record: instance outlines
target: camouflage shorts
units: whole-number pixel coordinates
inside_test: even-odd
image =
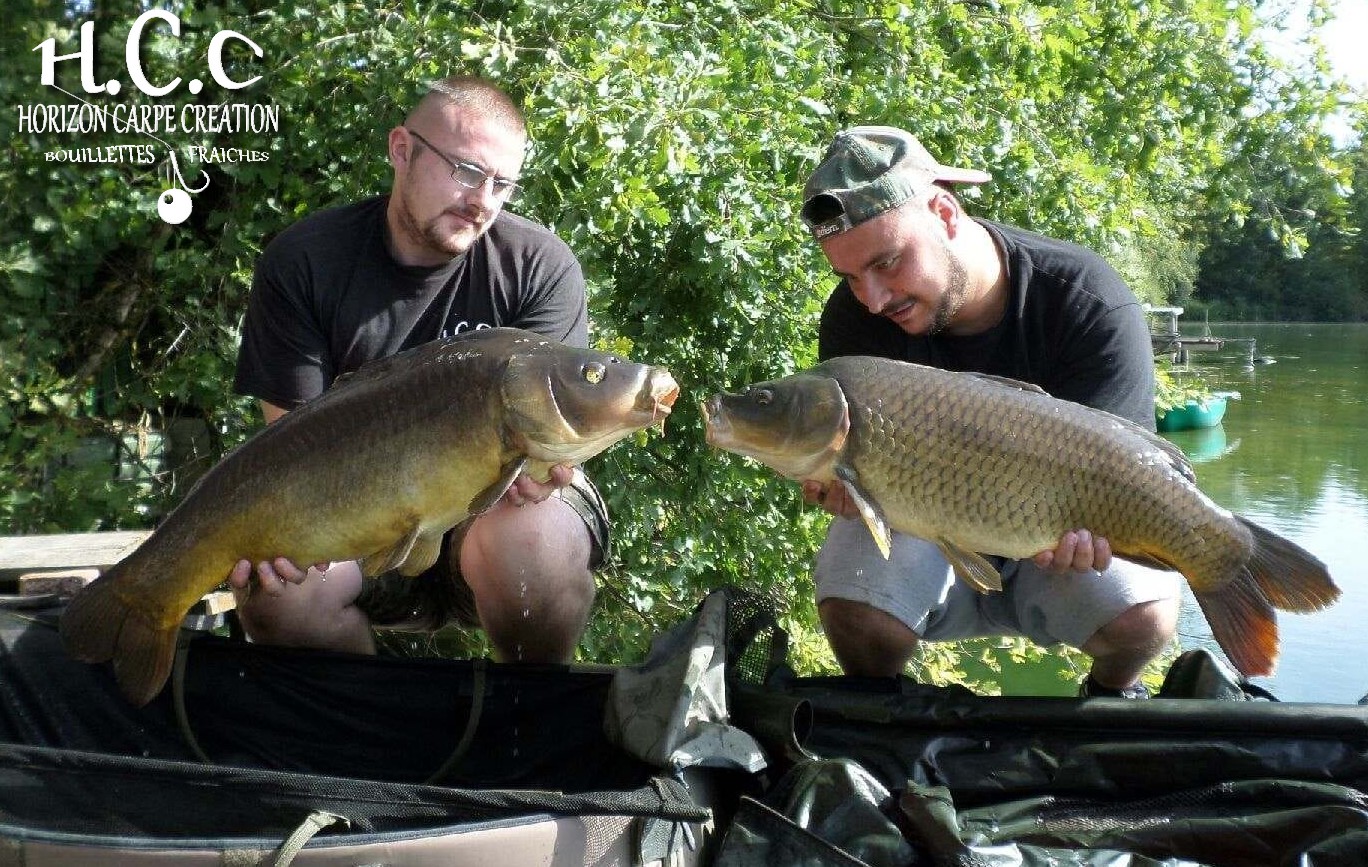
[[[410,578],[391,571],[365,583],[355,603],[377,627],[419,630],[435,630],[452,622],[475,628],[479,623],[472,591],[460,573],[458,554],[468,521],[446,533],[437,562],[420,575]],[[609,547],[609,521],[605,503],[596,488],[580,469],[576,468],[571,483],[553,495],[566,503],[580,516],[589,532],[592,546],[589,568],[597,569],[605,560]]]

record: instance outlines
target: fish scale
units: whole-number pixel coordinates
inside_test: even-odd
[[[1189,582],[1217,640],[1238,669],[1248,675],[1270,673],[1277,654],[1276,608],[1312,612],[1332,603],[1340,594],[1321,562],[1296,545],[1218,506],[1197,488],[1190,464],[1176,447],[1151,432],[1111,414],[1050,397],[1034,386],[973,373],[959,373],[882,358],[852,356],[833,359],[786,378],[751,385],[738,394],[717,394],[704,403],[708,441],[715,446],[756,459],[791,478],[843,485],[887,557],[892,531],[928,538],[940,546],[956,573],[982,590],[1001,586],[1001,578],[982,554],[1024,559],[1053,548],[1064,533],[1083,528],[1108,541],[1114,555],[1181,572]]]

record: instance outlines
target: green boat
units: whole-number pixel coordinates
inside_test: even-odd
[[[1187,402],[1185,406],[1156,413],[1156,424],[1159,432],[1169,432],[1193,429],[1214,427],[1222,421],[1226,411],[1228,400],[1239,398],[1239,392],[1218,392],[1203,401],[1192,400]]]

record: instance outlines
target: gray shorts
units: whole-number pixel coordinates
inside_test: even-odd
[[[469,520],[447,532],[437,562],[418,576],[409,578],[392,571],[365,582],[355,604],[368,616],[373,626],[412,629],[436,630],[453,621],[467,627],[479,626],[473,594],[460,571],[458,552]],[[607,508],[598,490],[577,466],[571,482],[551,495],[562,500],[580,516],[589,532],[591,543],[590,568],[595,569],[602,565],[608,553],[610,541]]]
[[[981,594],[955,576],[936,544],[920,538],[894,533],[890,559],[884,560],[862,520],[834,518],[815,563],[816,599],[838,598],[866,603],[897,618],[925,640],[941,641],[986,636],[1021,635],[1044,647],[1060,642],[1078,648],[1099,629],[1136,604],[1180,597],[1182,576],[1175,572],[1153,569],[1116,558],[1105,572],[1092,576],[1075,574],[1057,575],[1038,568],[1032,561],[989,558],[1002,572],[1004,592]]]

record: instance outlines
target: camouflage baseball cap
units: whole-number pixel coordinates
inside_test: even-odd
[[[801,218],[814,237],[819,240],[844,231],[896,207],[937,181],[976,184],[988,182],[992,176],[981,170],[946,167],[939,164],[911,133],[886,126],[858,126],[839,132],[805,186]]]

